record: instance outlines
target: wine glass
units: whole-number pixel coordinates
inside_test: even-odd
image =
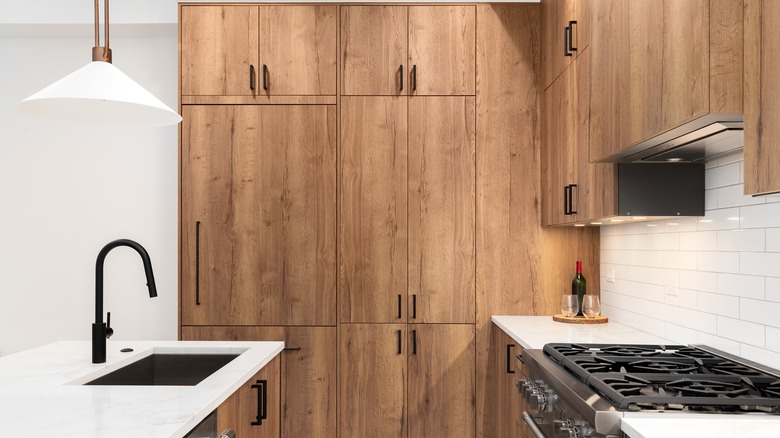
[[[591,295],[587,295],[583,297],[583,313],[586,318],[594,318],[600,315],[601,309],[599,296]]]
[[[568,317],[572,317],[576,315],[578,310],[578,300],[576,295],[568,294],[562,296],[561,303],[561,312],[564,316]]]

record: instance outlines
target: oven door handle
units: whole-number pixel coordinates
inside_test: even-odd
[[[543,431],[539,427],[536,422],[531,416],[528,412],[524,411],[522,415],[524,421],[529,427],[536,438],[547,438]]]

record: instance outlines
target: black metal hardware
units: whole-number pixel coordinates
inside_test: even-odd
[[[564,56],[571,56],[571,54],[569,50],[569,43],[571,30],[568,26],[564,28]]]
[[[564,186],[564,194],[563,198],[564,206],[564,215],[571,215],[569,203],[571,186],[567,185],[568,186]]]
[[[250,75],[250,90],[254,91],[255,89],[255,71],[254,66],[250,64],[250,71],[249,69]]]
[[[577,48],[573,46],[573,33],[574,25],[578,23],[577,22],[576,20],[572,20],[568,22],[569,26],[568,25],[569,29],[568,35],[569,39],[568,44],[569,50],[570,52],[574,52],[578,50]],[[567,56],[571,56],[570,54]]]
[[[283,351],[300,351],[301,349],[301,347],[285,347],[284,346]]]
[[[569,210],[569,214],[572,215],[576,215],[577,213],[573,206],[573,189],[577,187],[577,184],[570,184],[569,187],[568,198]]]
[[[506,355],[506,368],[507,374],[513,374],[516,372],[512,369],[511,362],[511,349],[516,345],[514,344],[507,344]]]
[[[397,314],[398,319],[401,319],[402,317],[402,295],[400,294],[398,294],[397,307],[398,311]]]
[[[200,250],[200,228],[201,222],[196,220],[196,227],[195,250],[196,254],[195,255],[195,304],[200,306],[200,292],[199,288],[200,284],[199,277],[200,279],[200,262],[199,258]]]
[[[400,91],[403,91],[403,65],[400,65],[399,73],[400,85]]]
[[[417,294],[413,294],[413,307],[412,314],[413,312],[412,318],[415,319],[416,319],[417,302],[416,295]]]
[[[255,384],[251,385],[251,389],[258,389],[258,396],[257,401],[258,401],[256,421],[252,421],[250,424],[253,426],[261,426],[263,420],[267,419],[267,380],[257,380]]]
[[[113,335],[114,331],[111,327],[111,313],[107,311],[106,333],[106,338],[109,338]]]
[[[401,330],[397,330],[397,353],[398,355],[402,354],[402,332]]]
[[[268,73],[267,65],[263,64],[263,89],[266,90],[268,89],[267,83],[267,79]]]
[[[416,90],[417,81],[416,66],[417,65],[413,65],[412,74],[412,90]]]
[[[417,351],[417,345],[416,334],[416,330],[413,330],[412,333],[412,340],[413,350],[413,354],[416,355]]]

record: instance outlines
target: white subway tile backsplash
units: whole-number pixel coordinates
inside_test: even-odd
[[[742,168],[741,162],[744,160],[743,151],[739,150],[734,152],[721,156],[720,155],[716,161],[718,166],[722,166],[737,162],[740,162],[740,168]]]
[[[679,272],[679,288],[710,292],[717,292],[717,284],[718,274],[711,272],[689,271],[685,270]]]
[[[761,275],[775,277],[780,277],[780,253],[752,252],[744,252],[740,254],[740,272],[744,274],[755,275]]]
[[[745,344],[740,344],[740,351],[739,355],[749,360],[763,364],[776,369],[780,369],[780,354],[775,353],[770,351]]]
[[[743,192],[743,184],[737,184],[728,186],[715,189],[717,193],[717,208],[724,208],[735,207],[758,204],[764,204],[766,200],[762,197],[755,197],[745,196]]]
[[[717,231],[717,251],[764,251],[766,239],[764,229],[740,229],[736,230]]]
[[[689,251],[713,251],[717,249],[717,231],[701,231],[699,232],[692,232],[680,233],[679,240],[680,250]]]
[[[698,230],[698,222],[699,218],[695,217],[682,217],[670,219],[663,221],[663,228],[657,232],[673,233],[692,232]]]
[[[699,331],[674,324],[667,323],[665,326],[664,338],[684,345],[695,344],[699,344],[698,337]]]
[[[742,163],[736,162],[729,164],[706,170],[705,187],[707,189],[717,188],[732,185],[739,184],[739,169]]]
[[[765,326],[763,325],[726,317],[717,316],[717,335],[740,342],[762,347],[765,345]]]
[[[676,307],[692,309],[697,309],[698,305],[698,296],[699,292],[685,289],[678,289],[676,295],[670,294],[665,294],[665,303]]]
[[[739,319],[775,327],[780,327],[780,303],[769,302],[762,300],[757,300],[740,298],[740,306]]]
[[[740,344],[735,341],[717,336],[702,332],[699,332],[698,341],[701,344],[707,345],[735,355],[740,355]]]
[[[698,293],[698,310],[714,314],[739,318],[739,312],[740,302],[738,297],[702,292]]]
[[[780,278],[774,277],[766,277],[765,282],[765,299],[771,301],[776,302],[780,302]]]
[[[708,210],[703,218],[699,218],[697,224],[698,231],[720,230],[735,229],[739,228],[740,224],[740,208],[726,208],[728,209]]]
[[[731,273],[740,273],[740,253],[736,252],[698,252],[698,270],[703,271]]]
[[[780,203],[768,203],[764,204],[742,207],[740,209],[740,228],[763,228],[780,227]]]
[[[765,295],[765,277],[761,276],[755,276],[731,274],[725,274],[719,273],[717,276],[717,288],[716,292],[720,294],[757,299],[764,299]]]
[[[766,348],[775,352],[780,352],[780,328],[765,326],[765,344]]]
[[[767,228],[766,231],[766,251],[771,252],[780,252],[780,228]]]
[[[704,202],[705,211],[717,209],[718,207],[718,189],[712,189],[708,190],[705,190],[705,204]]]
[[[717,334],[717,330],[716,315],[713,314],[686,309],[680,309],[679,321],[679,325],[700,331],[713,334]]]
[[[650,236],[650,248],[648,248],[652,250],[667,251],[676,251],[680,250],[680,233],[664,233],[662,234],[654,234]]]

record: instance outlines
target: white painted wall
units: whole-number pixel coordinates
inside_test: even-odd
[[[684,344],[706,344],[780,369],[780,196],[749,197],[743,195],[743,156],[741,152],[708,163],[706,173],[705,217],[601,227],[601,291],[604,314],[614,320]],[[607,276],[614,269],[616,280],[613,284],[607,281]],[[677,292],[667,290],[667,285],[677,285]]]
[[[42,24],[63,24],[94,23],[94,0],[0,0],[0,24],[7,23]],[[114,0],[109,2],[110,23],[128,23],[132,24],[145,23],[177,23],[177,0]],[[104,0],[100,0],[100,6],[102,10]]]
[[[140,258],[130,248],[117,248],[106,258],[105,309],[110,310],[116,339],[176,339],[177,319],[177,128],[125,129],[91,128],[39,121],[14,112],[13,104],[89,62],[93,37],[89,33],[82,37],[0,37],[0,170],[0,354],[7,354],[57,340],[90,338],[90,329],[94,316],[95,258],[103,245],[116,238],[132,238],[146,247],[152,259],[160,297],[149,299]],[[112,37],[114,64],[174,109],[177,101],[177,44],[175,34],[155,37]],[[3,18],[12,4],[40,8],[39,2],[3,2]]]

